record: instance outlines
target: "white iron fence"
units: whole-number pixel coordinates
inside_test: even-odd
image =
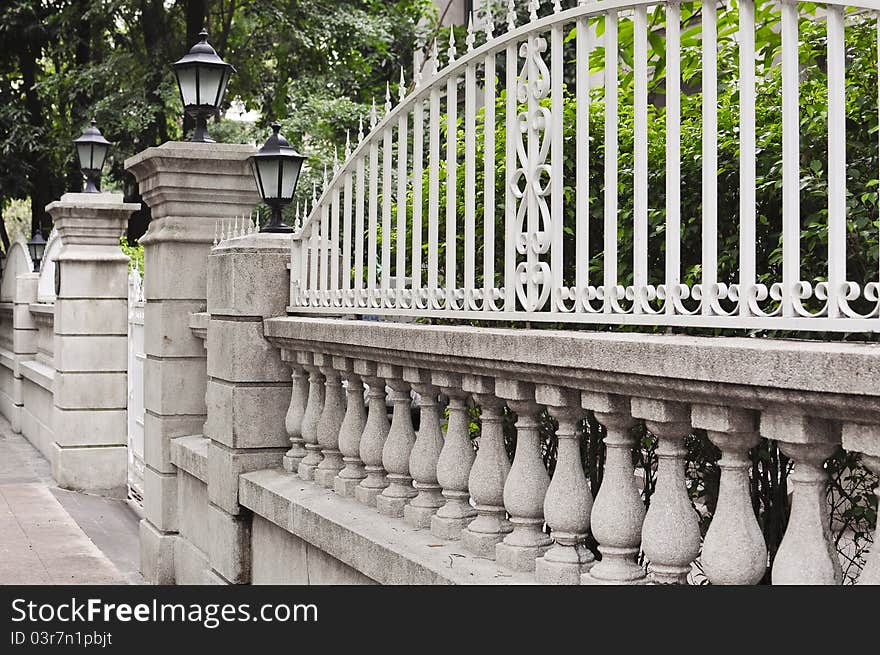
[[[143,503],[144,457],[144,364],[145,360],[144,335],[144,312],[145,302],[142,273],[132,269],[129,273],[128,314],[128,405],[127,409],[128,431],[128,487],[129,497],[139,503]]]
[[[518,27],[514,1],[510,1],[506,33],[494,35],[491,20],[469,28],[465,55],[450,42],[443,67],[436,42],[424,67],[417,67],[412,90],[401,80],[398,105],[392,109],[390,89],[381,121],[374,108],[369,130],[326,184],[292,243],[291,312],[409,315],[473,319],[862,332],[880,331],[880,288],[878,284],[877,217],[855,230],[850,222],[847,140],[847,71],[853,57],[878,61],[877,39],[869,51],[847,52],[847,21],[875,22],[880,1],[862,0],[858,9],[840,1],[808,6],[785,0],[770,7],[782,17],[775,29],[782,46],[769,56],[781,66],[781,167],[774,171],[782,197],[777,227],[758,211],[767,175],[758,176],[755,163],[768,127],[756,117],[756,86],[764,82],[757,62],[768,53],[757,46],[754,0],[729,6],[703,3],[696,24],[692,10],[682,32],[682,4],[618,0],[586,1],[564,11],[560,2],[529,1],[530,21]],[[821,65],[827,111],[827,181],[821,213],[802,217],[802,115],[805,99],[799,98],[804,69]],[[695,184],[682,176],[682,60],[693,55],[681,41],[695,29],[699,31],[700,177]],[[735,186],[738,208],[719,196],[721,140],[719,92],[734,85],[737,104]],[[827,47],[821,63],[800,64],[799,32],[809,11],[812,26],[824,25]],[[663,188],[650,187],[649,149],[665,150]],[[810,262],[820,261],[819,271],[809,270],[800,245],[806,229],[822,233],[810,243]],[[722,42],[735,42],[739,63],[719,67]],[[632,113],[631,135],[621,148],[621,115]],[[620,188],[623,172],[632,179],[631,198],[605,191]],[[700,196],[695,216],[682,216],[682,200]],[[662,103],[648,80],[665,70]],[[698,239],[686,231],[690,218],[698,228]],[[869,266],[846,265],[856,255]],[[660,137],[651,122],[665,121]],[[666,22],[652,21],[659,6]]]

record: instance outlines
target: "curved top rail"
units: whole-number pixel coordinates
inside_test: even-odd
[[[384,115],[358,144],[324,187],[307,218],[303,222],[300,236],[309,225],[330,193],[343,177],[350,172],[357,159],[364,154],[374,140],[380,139],[383,131],[403,114],[407,113],[417,103],[427,100],[432,90],[459,72],[490,54],[502,51],[511,43],[515,43],[534,32],[547,30],[559,23],[571,22],[580,18],[592,18],[611,11],[622,11],[643,7],[672,4],[669,0],[664,1],[650,0],[599,0],[588,4],[581,4],[526,23],[497,35],[438,70],[433,71],[430,78],[417,86],[415,90]],[[858,4],[845,0],[827,0],[818,4],[859,8],[880,13],[880,0],[858,0]]]

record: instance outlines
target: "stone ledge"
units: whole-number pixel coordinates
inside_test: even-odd
[[[531,382],[556,384],[584,390],[695,403],[720,403],[756,409],[782,404],[793,408],[806,407],[813,413],[839,419],[858,414],[864,422],[880,419],[880,344],[667,335],[427,325],[289,316],[265,320],[265,335],[280,348],[307,347],[347,356],[361,356],[400,365],[513,378]]]
[[[176,437],[171,440],[171,461],[174,465],[207,484],[208,472],[208,466],[207,459],[210,440],[200,435]]]
[[[0,348],[0,365],[1,365],[13,371],[15,367],[15,356],[13,352],[8,350],[4,348]]]
[[[206,340],[207,336],[207,332],[211,316],[209,312],[194,312],[189,315],[189,322],[188,324],[194,335],[203,340]]]
[[[20,371],[22,376],[48,391],[49,393],[53,393],[53,387],[55,375],[55,369],[35,360],[25,361],[20,363]]]
[[[468,555],[459,542],[448,542],[435,538],[426,530],[416,530],[402,520],[382,517],[374,510],[307,482],[279,469],[269,469],[243,474],[239,480],[239,498],[242,505],[380,584],[536,584],[533,575],[509,572],[491,561]]]

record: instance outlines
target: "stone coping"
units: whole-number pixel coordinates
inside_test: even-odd
[[[37,360],[28,360],[20,363],[19,368],[22,376],[41,387],[50,393],[53,393],[53,386],[55,374],[55,369]]]
[[[207,312],[194,312],[189,315],[189,324],[188,324],[194,335],[202,339],[206,339],[208,326],[209,326],[211,315]]]
[[[146,160],[157,157],[186,160],[195,159],[206,159],[243,161],[244,158],[256,152],[258,148],[249,144],[198,143],[190,142],[167,142],[159,146],[147,148],[124,161],[124,168],[128,170]]]
[[[0,348],[0,365],[1,365],[11,370],[14,370],[15,364],[15,354],[11,351],[4,348]]]
[[[55,307],[54,303],[30,303],[29,306],[29,311],[33,314],[37,314],[47,316],[54,316],[54,309]]]
[[[239,496],[241,504],[252,511],[381,584],[433,585],[438,584],[535,584],[533,575],[507,571],[490,560],[475,557],[464,550],[460,542],[449,542],[433,537],[429,530],[416,530],[402,520],[382,517],[373,509],[308,482],[280,469],[266,469],[245,474],[239,477]]]
[[[208,472],[208,465],[207,461],[210,439],[206,438],[201,435],[192,435],[173,438],[170,445],[171,451],[170,459],[173,464],[207,484]]]
[[[513,378],[531,382],[555,384],[593,392],[632,395],[683,402],[731,405],[759,409],[785,404],[790,410],[796,405],[807,407],[812,414],[867,422],[880,419],[880,344],[646,334],[405,324],[344,319],[287,316],[265,320],[265,335],[281,348],[318,347],[337,355],[362,356],[400,365]]]

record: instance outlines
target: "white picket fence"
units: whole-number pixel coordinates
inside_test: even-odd
[[[826,273],[818,279],[804,280],[801,255],[798,3],[785,0],[775,7],[782,15],[782,275],[767,285],[757,249],[777,247],[756,239],[756,95],[755,6],[753,0],[740,0],[738,19],[739,158],[738,278],[719,280],[718,129],[718,13],[727,9],[712,2],[702,4],[702,188],[683,188],[681,172],[681,85],[667,82],[665,102],[665,227],[657,237],[649,220],[648,35],[664,39],[667,80],[681,80],[681,4],[626,0],[583,1],[566,10],[555,0],[547,16],[547,2],[529,1],[531,21],[517,26],[514,0],[509,1],[507,32],[495,36],[488,21],[478,34],[472,22],[463,56],[451,42],[443,64],[435,42],[424,70],[417,66],[411,93],[402,78],[397,107],[392,107],[390,89],[381,121],[374,107],[369,129],[326,183],[293,240],[290,311],[298,313],[372,314],[499,320],[861,332],[880,332],[880,285],[875,271],[866,279],[850,279],[847,269],[847,237],[845,18],[854,11],[850,2],[825,2],[822,16],[827,32],[828,172]],[[622,71],[634,76],[633,218],[632,281],[625,286],[619,282],[619,197],[604,190],[618,188],[620,154],[618,140],[618,90]],[[597,84],[586,63],[599,47],[622,56],[604,58],[604,115],[602,219],[590,218],[590,169],[597,164],[589,143],[590,84]],[[700,281],[690,285],[682,282],[681,194],[701,194]],[[649,242],[663,239],[663,270],[649,270]],[[576,112],[563,112],[565,74],[574,81]],[[665,6],[666,26],[649,26],[648,8]],[[620,52],[618,34],[623,25],[634,34],[629,52]],[[496,125],[504,125],[505,153],[496,158]],[[574,225],[564,230],[562,215],[572,201],[576,207]],[[859,0],[861,16],[880,10],[877,0]],[[576,58],[573,62],[562,54],[574,27]],[[566,149],[576,149],[574,168],[563,166]],[[503,195],[497,198],[495,179],[504,176]],[[504,111],[495,111],[501,92],[506,92]],[[591,268],[591,261],[602,256],[601,274]],[[604,18],[604,32],[599,36],[595,25]],[[455,184],[463,174],[463,198]],[[856,55],[877,58],[877,51]]]

